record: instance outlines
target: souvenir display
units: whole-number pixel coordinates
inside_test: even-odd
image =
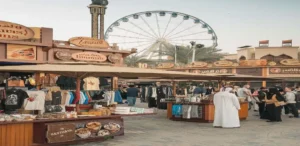
[[[112,133],[114,133],[118,132],[121,128],[122,127],[118,124],[114,123],[109,123],[105,125],[104,124],[104,129],[108,130]]]
[[[87,138],[90,137],[91,133],[91,131],[87,128],[81,128],[76,130],[76,135],[79,136],[79,137],[85,139],[83,138]]]
[[[110,135],[110,132],[107,130],[100,130],[97,135],[101,137],[108,136]]]
[[[86,126],[89,130],[94,131],[98,131],[102,126],[100,122],[90,122],[86,124]]]

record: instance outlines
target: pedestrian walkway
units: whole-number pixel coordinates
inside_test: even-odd
[[[125,125],[125,136],[121,136],[101,143],[90,143],[77,146],[285,146],[289,145],[298,146],[300,145],[300,119],[291,119],[286,116],[283,116],[283,123],[269,123],[258,119],[259,117],[253,112],[249,113],[249,119],[245,121],[241,122],[241,128],[235,129],[225,129],[213,128],[211,123],[202,123],[180,122],[171,121],[166,118],[166,111],[162,110],[159,110],[157,115],[140,117],[124,117]],[[137,107],[145,107],[148,105],[138,103]]]

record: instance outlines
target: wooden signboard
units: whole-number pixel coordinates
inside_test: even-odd
[[[48,128],[46,136],[48,141],[48,143],[57,143],[70,141],[74,141],[76,137],[75,132],[75,128],[76,128],[75,124],[69,123],[67,124],[50,124],[46,127]]]
[[[34,34],[34,31],[29,28],[19,24],[4,21],[0,21],[0,40],[24,40],[33,38]]]
[[[296,65],[300,65],[300,64],[299,60],[295,59],[283,59],[285,60],[281,60],[280,63],[284,65],[291,66]]]
[[[300,74],[300,68],[270,68],[269,70],[269,74]]]
[[[69,40],[70,44],[72,44],[76,46],[82,47],[86,47],[97,48],[107,49],[109,48],[109,44],[104,40],[98,39],[87,37],[74,37],[70,39]]]
[[[243,60],[239,62],[240,66],[266,66],[267,64],[267,60],[265,59],[261,59],[257,60]]]
[[[55,53],[55,57],[58,59],[67,61],[65,60],[71,60],[72,58],[72,54],[70,52],[64,51],[58,51]]]
[[[91,52],[79,52],[81,53],[76,53],[72,54],[72,58],[75,60],[82,61],[89,61],[93,62],[91,61],[98,62],[103,62],[107,60],[107,57],[104,55],[99,53]]]
[[[204,62],[193,62],[192,64],[191,62],[191,67],[205,67],[209,64],[208,63]]]
[[[220,60],[222,61],[218,61],[214,62],[214,65],[219,67],[223,67],[232,66],[233,64],[233,62],[224,60]]]
[[[172,68],[175,66],[174,63],[162,63],[158,64],[157,68],[161,69],[165,69]]]
[[[232,69],[203,69],[199,70],[195,71],[196,70],[192,71],[191,72],[203,74],[223,74],[232,73]]]
[[[236,71],[237,74],[246,75],[258,76],[262,76],[262,68],[237,68]]]
[[[36,46],[19,45],[7,44],[7,49],[6,53],[7,59],[22,60],[36,60]]]
[[[108,60],[113,63],[120,63],[122,58],[122,55],[118,54],[112,54],[108,56]]]

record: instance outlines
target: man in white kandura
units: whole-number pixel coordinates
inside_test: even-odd
[[[232,88],[227,87],[224,87],[221,91],[215,94],[214,97],[213,101],[215,106],[214,123],[213,124],[214,127],[231,128],[236,128],[240,127],[239,113],[238,112],[240,109],[240,104],[238,99],[236,95],[232,93],[231,94]]]

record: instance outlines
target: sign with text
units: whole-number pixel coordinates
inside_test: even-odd
[[[87,47],[98,48],[107,49],[109,48],[109,44],[104,40],[94,38],[86,37],[74,37],[70,39],[69,40],[70,44],[72,44],[76,46],[83,47]]]
[[[232,73],[232,69],[203,69],[199,70],[193,70],[190,72],[194,73],[207,74],[223,74]]]
[[[81,53],[76,53],[72,54],[72,58],[75,60],[82,61],[90,61],[99,62],[103,62],[107,60],[107,57],[104,55],[99,53],[91,52],[79,52]]]
[[[174,63],[162,63],[158,64],[157,68],[160,69],[164,69],[173,68],[175,66]]]
[[[269,70],[269,74],[300,74],[300,68],[270,68]]]
[[[47,128],[48,128],[46,138],[47,136],[48,142],[49,143],[57,143],[61,142],[74,141],[76,137],[75,132],[75,128],[76,128],[75,124],[71,124],[71,123],[69,124],[49,124]]]
[[[236,71],[237,74],[246,75],[258,76],[262,76],[262,68],[237,68]]]
[[[34,34],[33,30],[32,30],[29,28],[19,24],[4,21],[0,21],[0,40],[24,40],[33,38]]]

